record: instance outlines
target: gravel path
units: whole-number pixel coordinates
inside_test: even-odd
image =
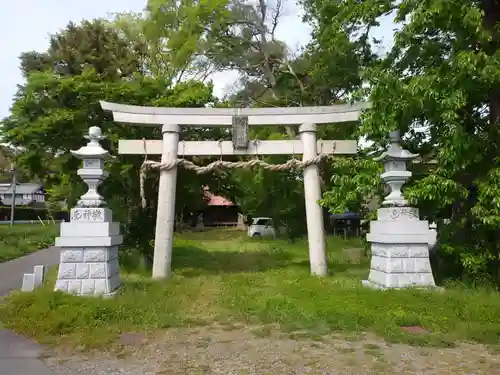
[[[324,337],[313,340],[305,338],[294,339],[288,335],[272,331],[262,337],[261,331],[244,327],[222,327],[214,326],[194,329],[171,329],[141,345],[139,338],[131,345],[124,345],[121,352],[112,355],[94,354],[90,357],[65,357],[61,355],[46,359],[49,365],[57,375],[75,374],[88,375],[193,375],[203,374],[248,375],[284,374],[288,375],[337,374],[382,374],[475,375],[484,374],[493,375],[500,374],[500,355],[489,352],[484,346],[473,344],[462,344],[454,348],[423,348],[404,345],[389,345],[369,334],[355,341],[348,341],[340,336],[336,337]]]

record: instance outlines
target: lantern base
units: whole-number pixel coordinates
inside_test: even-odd
[[[434,232],[430,230],[428,222],[424,220],[419,220],[418,209],[411,207],[386,207],[378,210],[378,220],[370,222],[370,232],[367,236],[367,240],[371,243],[372,256],[368,280],[363,280],[363,285],[382,289],[416,287],[436,287],[429,259],[429,247],[434,241]]]
[[[60,261],[55,290],[82,296],[97,296],[110,297],[115,294],[120,285],[120,280],[118,258],[118,249],[123,240],[119,232],[119,224],[111,221],[111,210],[104,208],[73,208],[71,212],[71,222],[61,223],[60,237],[56,238],[56,246],[60,248]]]

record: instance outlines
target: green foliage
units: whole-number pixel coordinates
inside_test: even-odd
[[[103,80],[114,80],[124,77],[130,77],[140,70],[140,63],[135,52],[114,30],[110,28],[101,20],[84,21],[79,25],[70,22],[66,28],[50,37],[50,45],[46,53],[32,52],[21,53],[21,70],[26,78],[34,72],[52,71],[62,76],[70,76],[79,75],[89,68],[93,68]]]
[[[144,22],[144,35],[152,40],[162,40],[166,51],[179,51],[179,59],[174,61],[168,52],[163,57],[180,70],[180,74],[193,74],[193,70],[200,72],[204,71],[233,69],[239,73],[239,84],[223,106],[245,106],[260,107],[316,105],[321,104],[325,105],[345,101],[347,93],[360,84],[359,65],[353,53],[332,66],[329,55],[315,45],[293,57],[289,47],[274,35],[282,10],[281,4],[264,1],[254,4],[243,1],[186,1],[176,2],[161,0],[149,0],[148,5],[148,16]],[[230,175],[223,173],[218,187],[209,186],[213,192],[225,194],[239,205],[245,214],[252,216],[272,216],[277,223],[287,223],[288,236],[295,236],[305,232],[305,221],[303,183],[299,173],[277,172],[257,171],[236,171]],[[251,129],[251,138],[260,140],[296,138],[296,128],[289,126],[270,126],[265,128]],[[337,126],[323,126],[319,133],[320,137],[334,139],[354,139],[355,122]],[[322,167],[323,181],[328,183],[331,172],[328,164]],[[274,163],[281,163],[286,160],[282,157],[272,157],[265,160]]]
[[[43,69],[34,68],[27,76],[25,85],[20,87],[11,110],[11,115],[2,122],[3,139],[13,145],[27,148],[17,159],[18,165],[28,172],[31,177],[41,181],[49,194],[49,201],[66,201],[71,208],[83,191],[81,180],[76,174],[80,162],[68,152],[82,147],[84,141],[83,136],[91,125],[100,125],[108,138],[102,145],[109,150],[111,155],[117,155],[118,139],[160,139],[159,129],[125,126],[113,122],[111,116],[100,109],[99,100],[140,105],[186,107],[199,107],[213,100],[211,87],[197,82],[190,81],[171,87],[166,81],[133,73],[127,75],[117,73],[122,65],[128,65],[135,52],[126,43],[122,42],[115,30],[97,21],[93,23],[85,22],[78,26],[69,25],[67,29],[52,37],[52,43],[44,58],[52,62]],[[116,219],[125,224],[126,239],[147,249],[146,243],[152,238],[155,223],[158,174],[150,174],[146,182],[146,191],[149,201],[147,210],[141,210],[138,177],[142,158],[124,155],[108,161],[106,168],[111,175],[102,188],[103,195],[107,197]],[[182,210],[196,210],[204,200],[201,188],[211,177],[180,172],[178,182],[184,189],[178,189],[178,207]],[[182,139],[196,139],[202,135],[217,139],[221,137],[220,129],[190,129],[182,133]],[[100,44],[92,46],[92,38],[100,39]],[[60,65],[66,67],[61,73]],[[80,70],[83,63],[86,67]]]
[[[145,25],[145,34],[152,39],[165,41],[164,50],[171,52],[166,55],[171,68],[178,69],[183,72],[201,63],[200,59],[207,59],[203,54],[211,47],[218,32],[226,28],[225,20],[229,13],[227,7],[230,3],[226,0],[187,0],[179,2],[168,0],[150,0],[147,5],[148,13],[148,20]]]
[[[65,211],[62,211],[60,207],[56,209],[54,207],[53,209],[46,207],[33,207],[21,205],[16,205],[14,214],[16,221],[34,221],[38,222],[40,220],[63,220],[67,221],[69,217],[69,212]],[[10,218],[11,206],[4,206],[0,205],[0,218]]]
[[[58,226],[51,223],[44,224],[46,225],[36,224],[17,224],[13,226],[7,225],[0,225],[0,263],[15,259],[36,251],[47,248],[54,245],[54,238],[57,234],[59,230]]]
[[[385,147],[388,131],[398,129],[404,134],[405,146],[423,157],[423,164],[433,160],[432,168],[412,167],[418,171],[405,191],[408,197],[430,221],[439,221],[444,218],[451,218],[451,224],[440,233],[437,261],[441,275],[487,279],[499,285],[500,248],[497,240],[500,230],[498,219],[498,170],[500,101],[499,34],[497,25],[500,20],[500,6],[495,2],[460,1],[456,0],[404,1],[373,0],[360,2],[352,1],[320,1],[305,1],[311,11],[311,17],[316,21],[315,42],[329,52],[347,37],[356,42],[349,51],[359,56],[368,56],[370,49],[368,34],[384,15],[394,11],[399,28],[395,35],[395,44],[387,56],[374,60],[360,58],[366,87],[358,94],[372,101],[372,108],[365,113],[358,135],[374,143],[375,150]],[[334,210],[342,206],[342,200],[352,197],[352,191],[370,191],[377,172],[376,168],[365,170],[366,175],[354,181],[343,181],[337,191],[326,195],[329,199],[325,203]]]
[[[1,145],[0,146],[0,182],[12,181],[12,177],[10,173],[11,165],[11,157],[13,154],[13,150],[12,150],[8,147]]]
[[[332,173],[331,183],[329,186],[330,190],[326,191],[321,202],[323,206],[328,207],[330,211],[334,213],[355,212],[363,212],[369,210],[367,206],[372,199],[377,199],[382,190],[382,183],[380,177],[381,165],[362,154],[355,158],[343,157],[336,158],[331,165]]]

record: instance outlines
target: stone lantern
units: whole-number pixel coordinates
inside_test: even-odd
[[[384,164],[384,173],[382,173],[381,178],[389,187],[391,191],[389,195],[385,199],[382,204],[384,206],[407,206],[408,204],[407,200],[403,197],[401,190],[402,187],[411,176],[411,172],[407,170],[407,162],[415,159],[420,156],[417,154],[413,154],[402,148],[400,144],[400,135],[398,131],[390,132],[390,137],[391,143],[387,151],[377,158],[374,159]]]
[[[59,269],[55,289],[61,291],[79,295],[113,295],[120,284],[118,257],[118,247],[124,241],[119,232],[119,223],[112,222],[112,211],[105,207],[106,203],[103,198],[98,192],[98,187],[106,178],[108,174],[104,169],[104,160],[109,157],[108,151],[102,148],[99,142],[103,138],[100,127],[90,127],[88,135],[84,137],[89,140],[88,144],[76,151],[70,151],[73,155],[83,161],[83,167],[78,170],[78,174],[88,187],[88,191],[81,196],[75,208],[71,209],[70,222],[61,223],[60,237],[56,238],[56,245],[61,251]]]
[[[435,287],[435,284],[429,260],[429,244],[432,234],[427,221],[419,219],[418,208],[410,207],[407,200],[402,195],[401,188],[411,176],[411,172],[407,170],[407,162],[415,159],[419,155],[412,154],[401,147],[399,132],[390,132],[391,143],[388,149],[376,159],[384,164],[384,170],[381,177],[391,190],[388,196],[383,200],[382,207],[377,212],[377,220],[370,223],[370,231],[367,235],[367,239],[371,244],[372,256],[368,280],[363,280],[363,285],[382,289],[391,288],[420,287]]]
[[[106,138],[102,135],[100,127],[89,127],[89,134],[83,137],[89,140],[88,144],[76,151],[71,150],[72,155],[83,161],[83,167],[76,172],[88,186],[88,191],[83,195],[81,197],[77,204],[77,207],[102,207],[107,204],[97,190],[100,184],[108,177],[108,173],[104,169],[104,160],[109,158],[109,153],[101,147],[99,141]]]

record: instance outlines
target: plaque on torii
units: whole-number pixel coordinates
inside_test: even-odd
[[[239,114],[239,108],[236,108],[236,115],[232,115],[232,138],[233,148],[236,150],[247,150],[249,141],[248,138],[248,116],[243,116]]]

